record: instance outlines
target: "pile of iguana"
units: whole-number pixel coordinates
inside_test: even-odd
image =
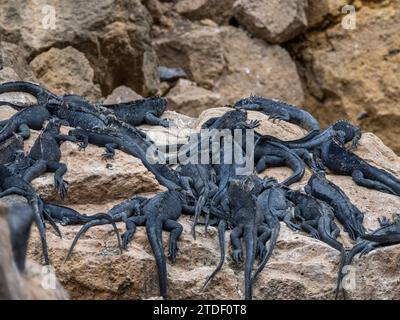
[[[129,249],[129,242],[133,240],[137,227],[144,226],[158,270],[160,295],[167,299],[167,262],[163,249],[162,230],[170,232],[168,254],[173,264],[177,258],[177,242],[184,229],[178,221],[182,213],[193,216],[191,234],[196,239],[196,228],[199,223],[217,227],[220,250],[219,263],[204,284],[203,290],[223,267],[225,259],[225,234],[230,228],[231,258],[237,264],[244,262],[244,298],[252,299],[252,287],[258,276],[266,267],[278,242],[282,221],[293,231],[306,233],[339,251],[341,258],[336,294],[339,290],[343,267],[351,262],[356,253],[366,254],[377,247],[400,243],[400,218],[394,221],[380,220],[381,228],[367,234],[363,225],[364,214],[353,204],[345,192],[326,178],[325,169],[352,177],[356,184],[400,196],[400,180],[388,172],[373,166],[350,151],[345,144],[350,142],[355,149],[361,137],[360,129],[348,121],[340,120],[321,132],[318,121],[308,112],[282,101],[255,96],[239,100],[225,114],[210,119],[203,123],[201,132],[191,136],[187,144],[170,146],[170,150],[178,150],[176,154],[163,153],[139,126],[143,124],[171,127],[174,123],[161,118],[167,107],[167,100],[159,96],[116,104],[93,103],[78,95],[57,95],[39,85],[27,82],[19,81],[0,84],[0,93],[21,92],[33,95],[38,101],[32,105],[20,105],[14,102],[0,101],[0,105],[6,105],[15,109],[16,113],[9,118],[0,121],[0,198],[15,194],[26,199],[27,205],[16,204],[10,212],[15,211],[15,216],[10,215],[11,241],[17,265],[23,270],[30,225],[34,220],[39,230],[44,261],[49,264],[45,222],[49,223],[61,238],[59,226],[81,225],[66,256],[66,260],[73,257],[73,251],[81,237],[92,227],[111,223],[121,251]],[[68,184],[63,177],[69,168],[63,163],[60,145],[65,141],[77,143],[81,151],[91,144],[105,149],[102,158],[106,161],[113,161],[116,149],[139,159],[144,165],[167,190],[147,197],[134,195],[116,205],[107,212],[101,212],[91,215],[83,214],[65,205],[45,202],[31,185],[32,180],[47,172],[54,172],[54,186],[62,200],[67,194]],[[286,141],[254,131],[260,124],[260,120],[249,120],[247,110],[262,112],[274,120],[288,121],[307,130],[307,135],[295,140]],[[287,166],[294,172],[279,184],[273,177],[264,179],[257,175],[274,166]],[[160,77],[168,82],[187,76],[182,69],[159,68]],[[315,171],[302,191],[290,189],[291,185],[303,178],[306,166]],[[358,242],[348,251],[338,239],[340,223],[351,239]],[[24,141],[31,136],[31,129],[41,131],[29,151],[25,154]],[[244,167],[242,159],[251,159],[254,170],[238,173]],[[124,222],[126,230],[120,237],[117,222]],[[70,126],[68,134],[61,134],[61,125]],[[236,135],[234,141],[226,140],[225,134]],[[203,155],[212,162],[201,163]]]

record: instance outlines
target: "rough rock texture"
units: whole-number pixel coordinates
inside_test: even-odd
[[[37,81],[33,72],[26,61],[27,53],[22,49],[16,45],[5,41],[0,41],[0,82],[6,81],[19,80],[33,81]]]
[[[327,0],[323,1],[317,0],[308,0],[308,7],[306,12],[307,14],[308,25],[312,28],[317,26],[324,22],[329,20],[340,15],[341,13],[341,8],[350,2],[343,0]]]
[[[182,67],[193,81],[199,85],[219,94],[224,98],[220,105],[232,103],[236,100],[253,93],[286,100],[299,106],[303,103],[304,97],[299,76],[296,67],[286,50],[276,45],[269,45],[258,39],[252,39],[242,30],[228,26],[221,27],[201,26],[193,24],[184,24],[180,30],[173,33],[167,33],[154,40],[154,44],[162,64],[171,67]],[[198,108],[197,116],[202,109]],[[292,90],[287,90],[288,86]]]
[[[138,94],[134,91],[128,87],[124,86],[118,86],[120,87],[115,88],[111,94],[105,99],[103,103],[108,104],[112,104],[126,102],[134,100],[142,99],[142,96]]]
[[[305,104],[320,120],[326,124],[338,118],[349,118],[359,123],[364,130],[372,131],[382,138],[384,142],[393,148],[395,152],[400,153],[398,137],[400,133],[400,112],[398,105],[400,98],[400,36],[398,30],[398,22],[400,18],[400,1],[394,1],[374,2],[364,1],[355,3],[357,7],[356,16],[356,30],[347,30],[342,28],[341,17],[323,32],[317,31],[307,33],[305,40],[294,45],[293,53],[297,58],[309,93]]]
[[[7,215],[13,212],[9,213],[3,197],[0,204],[0,292],[0,300],[6,299],[8,300],[57,299],[68,299],[68,294],[61,286],[55,276],[53,271],[45,267],[40,266],[39,264],[30,260],[27,261],[25,271],[22,273],[17,269],[11,247],[9,229],[7,219]],[[8,201],[15,201],[18,196],[8,196]]]
[[[53,48],[37,56],[31,61],[30,66],[35,73],[40,83],[53,92],[57,94],[73,93],[84,96],[90,100],[98,100],[101,96],[100,86],[93,83],[94,76],[94,72],[89,62],[83,53],[70,46],[63,49]]]
[[[144,229],[139,227],[133,241],[121,256],[118,251],[116,240],[110,225],[92,228],[80,240],[70,261],[63,262],[69,247],[79,227],[61,227],[63,238],[58,238],[48,226],[49,255],[58,277],[73,299],[139,299],[150,298],[158,295],[157,270]],[[254,287],[254,298],[259,299],[333,299],[339,255],[335,250],[301,232],[292,232],[283,225],[276,247],[269,263]],[[70,195],[64,200],[67,204],[84,213],[92,214],[105,211],[125,197],[156,191],[158,186],[151,174],[145,171],[138,161],[118,152],[112,170],[106,168],[105,162],[100,159],[101,149],[91,146],[84,152],[79,152],[74,144],[66,143],[62,145],[63,160],[70,167],[65,179],[70,182]],[[178,220],[185,227],[178,243],[180,250],[175,266],[168,262],[169,298],[189,299],[198,298],[243,299],[243,266],[235,266],[230,257],[231,248],[227,252],[227,260],[222,270],[205,291],[201,292],[200,287],[218,263],[219,255],[216,229],[210,226],[208,235],[200,225],[197,229],[198,237],[195,242],[190,234],[191,218],[184,216]],[[398,287],[398,262],[400,245],[375,251],[361,259],[355,258],[357,287],[350,294],[351,298],[381,299],[400,298]],[[367,228],[377,228],[377,217],[382,216],[390,217],[400,211],[400,198],[371,190],[355,185],[351,178],[328,174],[328,178],[342,187],[358,207],[365,212],[365,224]],[[400,159],[373,134],[364,133],[357,153],[374,164],[399,174]],[[290,139],[303,136],[304,130],[285,122],[273,123],[266,117],[255,112],[249,112],[249,118],[263,120],[258,132]],[[175,133],[182,132],[183,128],[196,131],[207,118],[223,114],[228,108],[206,109],[197,121],[170,111],[165,114],[166,118],[173,120]],[[52,189],[52,173],[35,180],[35,185],[43,197],[59,202]],[[29,251],[31,257],[40,262],[41,255],[39,239],[35,227]],[[160,144],[167,133],[166,128],[143,126],[145,131]],[[290,171],[285,168],[271,168],[263,172],[262,176],[275,176],[282,180]],[[349,249],[353,244],[342,231],[341,239]],[[302,187],[311,173],[307,172],[305,178],[294,187]],[[118,229],[124,231],[124,223],[119,223]],[[164,244],[168,243],[168,235],[164,233]],[[229,231],[225,237],[229,244]]]
[[[191,116],[195,116],[199,114],[199,111],[214,107],[219,105],[221,100],[221,96],[217,93],[215,93],[209,90],[199,87],[194,83],[188,80],[183,79],[179,79],[178,83],[169,91],[166,97],[168,100],[169,105],[171,110],[177,110],[187,115]]]
[[[0,32],[4,40],[16,43],[25,48],[32,57],[52,47],[62,48],[70,45],[83,52],[95,70],[95,82],[100,84],[104,94],[109,94],[114,87],[125,84],[144,94],[156,92],[158,85],[156,69],[157,65],[157,58],[150,44],[150,36],[151,16],[139,0],[109,0],[77,2],[68,2],[53,0],[39,0],[27,2],[20,0],[11,2],[6,0],[1,0],[0,5],[2,12],[0,19]]]
[[[307,0],[237,0],[234,5],[234,15],[241,25],[242,25],[254,35],[271,43],[282,43],[293,38],[305,30],[307,26],[307,19],[306,14],[307,4]]]
[[[231,13],[233,4],[234,4],[235,0],[178,0],[174,7],[177,13],[192,20],[212,19],[218,23],[220,23],[228,19]]]

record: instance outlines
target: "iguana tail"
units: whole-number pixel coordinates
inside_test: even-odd
[[[46,89],[36,84],[28,82],[22,81],[16,81],[14,82],[7,82],[0,85],[0,94],[2,93],[13,92],[24,92],[32,95],[36,97],[38,101],[39,104],[44,103],[45,103],[51,98],[56,98],[58,97]]]
[[[252,300],[252,279],[251,275],[255,258],[256,252],[256,240],[257,238],[254,226],[245,226],[243,235],[245,243],[246,249],[245,275],[245,300]]]
[[[227,224],[225,220],[221,219],[218,226],[218,234],[220,249],[220,261],[218,265],[211,275],[208,277],[201,290],[204,290],[212,279],[221,269],[224,263],[225,255],[225,233],[227,226]]]
[[[98,225],[102,225],[106,224],[111,223],[116,234],[119,248],[121,253],[122,253],[122,247],[119,232],[113,219],[111,215],[105,214],[97,214],[93,216],[92,215],[92,220],[84,225],[82,227],[79,231],[75,237],[69,250],[67,254],[67,256],[65,260],[66,261],[70,258],[73,252],[73,250],[77,243],[80,237],[84,234],[92,227]]]
[[[146,221],[146,230],[147,234],[156,262],[158,270],[159,276],[159,282],[160,294],[165,300],[167,297],[167,278],[166,261],[165,256],[163,251],[162,238],[162,223],[159,219],[155,218],[148,218]]]

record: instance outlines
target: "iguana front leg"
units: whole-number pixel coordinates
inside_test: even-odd
[[[106,159],[104,160],[110,159],[114,159],[115,153],[115,149],[118,148],[118,144],[116,143],[109,143],[105,145],[105,147],[106,151],[102,154],[102,159]]]
[[[127,247],[129,243],[133,237],[136,231],[136,227],[139,226],[144,226],[146,221],[146,217],[144,216],[133,216],[125,220],[125,223],[127,231],[122,235],[122,245],[123,249],[127,249]]]
[[[150,125],[159,125],[165,127],[169,127],[169,121],[165,119],[161,119],[152,113],[151,112],[147,112],[144,117],[145,122]]]
[[[240,238],[243,234],[243,227],[235,227],[230,234],[231,244],[233,248],[232,257],[234,261],[238,264],[243,261],[243,250]]]

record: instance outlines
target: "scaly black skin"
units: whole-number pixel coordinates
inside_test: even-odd
[[[4,125],[0,131],[0,144],[6,140],[11,137],[14,133],[18,133],[24,140],[30,138],[30,129],[38,130],[42,129],[44,122],[50,117],[50,113],[48,111],[44,106],[40,105],[33,105],[18,112],[12,116],[7,120],[3,121]]]
[[[31,226],[35,218],[34,213],[32,209],[28,204],[18,202],[11,205],[8,209],[7,219],[9,224],[11,243],[15,262],[20,272],[24,272],[25,268],[26,255]]]
[[[340,252],[341,256],[336,291],[336,298],[339,293],[340,281],[341,277],[340,272],[345,261],[346,257],[346,252],[343,244],[338,241],[337,238],[339,236],[340,230],[334,221],[335,216],[332,208],[326,203],[306,194],[304,194],[298,191],[288,190],[286,195],[289,200],[296,205],[294,215],[300,229],[308,233],[313,237],[324,242]]]
[[[67,182],[62,179],[67,170],[65,163],[60,163],[61,155],[60,144],[64,141],[70,141],[77,142],[76,138],[60,134],[61,121],[52,118],[48,123],[46,127],[41,133],[34,143],[29,154],[29,158],[32,162],[32,165],[24,172],[23,179],[29,182],[46,172],[55,172],[54,177],[55,188],[58,192],[61,198],[64,198],[67,191]]]
[[[281,183],[288,186],[302,179],[304,175],[305,171],[305,166],[303,160],[294,152],[288,148],[284,145],[274,141],[271,141],[266,138],[260,137],[255,143],[254,151],[254,155],[255,169],[257,173],[261,173],[269,166],[288,166],[293,170],[293,174]]]
[[[49,264],[49,260],[48,255],[45,228],[42,215],[42,203],[40,199],[37,195],[33,187],[27,182],[21,178],[9,171],[4,165],[0,165],[0,198],[11,194],[15,194],[20,195],[26,198],[29,204],[34,212],[35,216],[35,221],[38,228],[42,244],[42,248],[45,264]]]
[[[66,123],[71,127],[91,130],[92,129],[105,129],[108,124],[108,120],[106,116],[102,114],[83,97],[75,95],[65,95],[54,99],[49,100],[46,106],[50,113]]]
[[[0,84],[0,94],[10,92],[24,92],[33,95],[37,100],[38,104],[43,105],[47,103],[49,99],[54,99],[58,97],[46,89],[36,84],[28,82],[22,81],[15,81],[13,82],[8,82]]]
[[[72,256],[73,250],[77,243],[80,237],[88,231],[91,227],[99,225],[112,224],[118,238],[118,243],[122,248],[126,249],[130,237],[124,237],[122,245],[120,242],[119,233],[114,223],[122,221],[129,224],[127,219],[134,215],[139,215],[141,212],[141,207],[150,200],[144,197],[136,196],[135,197],[125,200],[111,208],[107,213],[100,213],[93,215],[87,217],[88,218],[86,222],[79,231],[75,237],[68,252],[66,259],[67,260]],[[86,219],[87,216],[82,217],[82,215],[78,218],[81,220]],[[72,211],[72,215],[76,218],[76,213],[75,215]]]
[[[181,182],[181,186],[197,199],[195,203],[195,208],[194,221],[192,227],[192,235],[194,239],[196,239],[195,228],[198,222],[199,218],[204,206],[210,197],[211,197],[217,192],[218,188],[216,184],[216,177],[215,173],[213,169],[210,165],[206,165],[187,163],[189,164],[182,165],[177,168],[180,178]],[[208,221],[206,221],[206,229],[207,227]]]
[[[183,230],[183,228],[177,221],[181,214],[183,209],[182,205],[185,201],[183,194],[177,191],[166,191],[158,194],[143,205],[141,209],[142,215],[129,217],[126,222],[127,228],[127,232],[123,235],[124,243],[128,243],[135,233],[137,226],[145,226],[147,235],[155,258],[158,269],[159,277],[160,294],[165,300],[167,297],[167,277],[166,262],[163,250],[162,237],[162,230],[170,231],[169,250],[169,256],[172,262],[175,262],[177,250],[177,241]]]
[[[151,164],[147,158],[146,151],[141,148],[137,141],[112,129],[106,130],[92,130],[74,129],[69,131],[69,135],[83,141],[79,146],[83,149],[87,147],[88,143],[101,147],[105,147],[107,151],[103,154],[103,158],[108,159],[113,158],[115,153],[115,149],[118,149],[135,157],[140,159],[145,167],[154,174],[156,178],[159,182],[170,190],[176,190],[180,189],[179,185],[168,179],[158,171],[160,164]],[[169,168],[164,167],[164,171],[170,171]]]
[[[276,183],[272,188],[267,189],[260,194],[257,198],[257,220],[258,229],[257,252],[260,256],[261,259],[258,267],[253,276],[252,281],[254,282],[257,277],[264,268],[271,256],[279,235],[280,229],[280,220],[285,222],[290,229],[297,230],[291,220],[291,206],[286,197],[286,190]],[[269,239],[269,245],[267,250],[265,244]]]
[[[196,133],[196,139],[192,139],[196,142],[189,141],[189,143],[182,146],[178,149],[178,145],[174,147],[174,150],[179,150],[175,155],[168,157],[167,161],[175,161],[179,159],[189,153],[192,155],[195,154],[199,155],[200,147],[208,143],[210,146],[213,135],[213,133],[216,133],[221,130],[230,130],[233,132],[234,129],[253,129],[259,126],[259,121],[256,120],[252,121],[247,121],[247,112],[244,110],[231,110],[219,117],[215,117],[211,118],[202,124],[202,130],[208,129],[209,135],[201,135],[198,133]],[[208,149],[212,152],[212,147]]]
[[[247,189],[247,186],[239,180],[235,180],[230,183],[228,191],[230,214],[230,221],[234,227],[230,235],[233,252],[232,256],[234,261],[238,263],[243,260],[243,251],[240,239],[243,236],[246,248],[245,274],[245,300],[252,300],[252,270],[256,254],[257,235],[256,216],[256,202]]]
[[[164,119],[160,119],[160,116],[163,114],[167,107],[167,102],[165,98],[159,97],[152,97],[149,98],[116,104],[107,105],[103,104],[100,105],[104,114],[113,114],[117,119],[125,122],[133,126],[138,126],[144,124],[155,125],[159,125],[165,127],[169,127],[169,122]]]
[[[307,135],[300,139],[291,141],[294,143],[302,143],[307,141],[316,136],[320,131],[320,127],[318,122],[311,114],[306,111],[282,101],[255,96],[251,96],[240,100],[234,104],[234,108],[259,111],[267,115],[274,120],[282,120],[296,124],[308,131]]]
[[[338,186],[327,180],[322,172],[319,172],[312,175],[304,189],[307,194],[311,195],[320,200],[324,201],[333,208],[335,216],[344,227],[346,232],[347,232],[352,240],[355,240],[365,234],[365,230],[362,223],[364,215],[350,200],[348,197]]]
[[[13,162],[16,158],[16,153],[19,151],[23,150],[24,145],[22,137],[16,134],[13,134],[12,136],[1,143],[0,144],[0,164],[7,164]]]
[[[320,165],[329,169],[337,174],[351,176],[354,182],[358,185],[383,192],[400,196],[400,180],[393,175],[386,171],[373,166],[349,150],[344,145],[345,139],[345,135],[344,133],[322,144],[318,149],[314,150],[314,154]]]
[[[352,141],[352,145],[354,148],[358,146],[359,141],[361,137],[361,132],[360,128],[354,125],[350,122],[345,120],[339,120],[319,134],[308,141],[300,143],[296,143],[284,141],[279,141],[290,149],[306,149],[310,151],[335,137],[337,131],[342,131],[345,135],[345,143]]]

